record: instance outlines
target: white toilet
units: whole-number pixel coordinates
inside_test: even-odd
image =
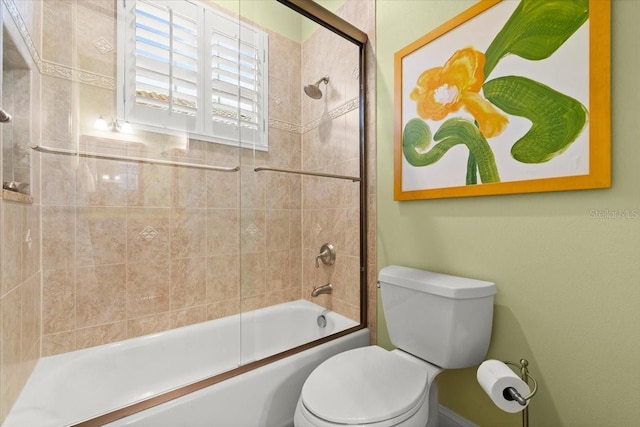
[[[334,356],[324,362],[313,371],[303,386],[294,417],[295,427],[315,427],[356,426],[379,427],[397,426],[414,427],[437,427],[438,403],[436,377],[442,370],[470,367],[482,362],[489,346],[493,313],[493,298],[496,292],[495,284],[488,282],[436,273],[399,266],[387,266],[380,271],[379,278],[384,312],[390,337],[397,350],[390,351],[374,346],[355,349]]]

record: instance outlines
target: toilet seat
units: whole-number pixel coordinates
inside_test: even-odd
[[[376,346],[370,346],[344,352],[330,358],[313,371],[304,384],[299,402],[308,413],[324,421],[329,425],[373,425],[377,426],[396,425],[402,421],[409,418],[425,406],[428,392],[428,377],[427,370],[419,364]]]

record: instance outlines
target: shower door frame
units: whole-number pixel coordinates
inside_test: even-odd
[[[103,425],[186,395],[309,349],[316,346],[366,328],[368,320],[367,306],[368,236],[367,230],[368,212],[366,131],[365,121],[366,89],[366,44],[368,40],[368,35],[348,22],[311,0],[275,0],[312,20],[321,26],[354,43],[359,49],[359,168],[360,178],[359,182],[360,230],[360,269],[359,273],[360,283],[360,324],[356,326],[334,334],[285,351],[269,357],[255,361],[226,372],[208,377],[198,381],[135,403],[130,405],[75,424],[74,427],[91,427]]]
[[[360,185],[359,192],[360,198],[359,202],[360,210],[360,269],[359,273],[360,283],[360,325],[347,331],[357,330],[367,326],[368,319],[367,303],[368,237],[367,229],[368,217],[368,195],[367,191],[368,181],[366,156],[367,150],[365,126],[366,84],[366,44],[368,40],[368,35],[350,23],[311,0],[275,0],[317,23],[323,27],[352,42],[359,48],[359,161]]]

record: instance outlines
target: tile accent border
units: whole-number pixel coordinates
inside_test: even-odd
[[[320,126],[324,122],[333,120],[342,115],[359,108],[360,102],[360,98],[353,98],[342,105],[328,112],[318,119],[314,120],[307,124],[303,126],[302,133],[306,133]]]
[[[14,1],[15,0],[3,0],[4,3],[19,31],[28,49],[33,60],[36,64],[39,70],[42,71],[42,62],[43,62],[29,33],[25,23]]]
[[[47,75],[66,79],[106,89],[115,90],[116,88],[116,83],[114,78],[74,68],[48,61],[42,60],[41,73]]]
[[[108,89],[115,90],[116,83],[114,78],[66,66],[49,61],[43,60],[38,51],[28,30],[25,22],[19,12],[14,0],[3,0],[4,3],[18,29],[29,52],[40,73],[48,75]]]
[[[301,125],[297,124],[290,123],[274,119],[269,119],[268,128],[272,128],[290,132],[292,133],[301,134],[303,133],[303,129]]]
[[[322,123],[333,120],[340,116],[359,108],[359,98],[355,98],[348,101],[344,104],[328,112],[318,119],[314,120],[303,126],[298,125],[274,119],[269,119],[269,127],[294,133],[303,134],[319,127]]]

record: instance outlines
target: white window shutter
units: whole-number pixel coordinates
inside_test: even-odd
[[[119,25],[119,45],[122,52],[119,56],[118,79],[123,88],[118,109],[119,118],[138,124],[189,132],[194,136],[234,145],[241,139],[244,146],[267,147],[267,89],[266,60],[267,38],[265,33],[204,6],[184,0],[127,0]]]

